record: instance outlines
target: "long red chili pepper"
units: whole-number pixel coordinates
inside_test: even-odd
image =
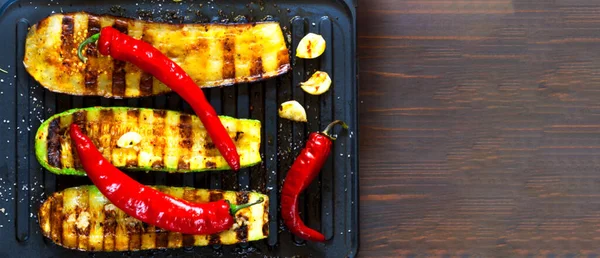
[[[185,101],[189,103],[202,122],[216,147],[225,159],[231,168],[236,171],[240,169],[240,158],[234,143],[222,124],[214,109],[207,100],[202,90],[181,67],[148,43],[138,40],[120,32],[112,27],[104,27],[99,34],[94,35],[84,41],[79,45],[78,52],[79,57],[84,63],[87,59],[82,54],[83,47],[88,44],[98,41],[98,48],[100,53],[104,55],[109,55],[118,60],[124,61],[132,63],[152,75],[180,95]]]
[[[335,138],[329,135],[329,131],[337,124],[341,124],[347,130],[347,125],[341,121],[337,120],[328,125],[326,129],[320,133],[311,133],[307,142],[306,147],[302,150],[290,169],[285,179],[281,194],[281,211],[283,219],[286,225],[291,232],[300,237],[307,240],[322,242],[326,240],[323,234],[306,226],[300,217],[298,209],[298,197],[300,193],[304,191],[319,173],[330,153],[332,143]]]
[[[188,234],[215,234],[231,228],[234,222],[233,215],[241,209],[263,202],[262,198],[256,202],[242,205],[232,205],[226,200],[221,200],[208,203],[194,203],[170,196],[150,187],[142,185],[119,170],[103,157],[89,138],[82,133],[78,125],[72,124],[70,128],[70,135],[75,144],[79,158],[88,176],[106,198],[117,207],[129,215],[144,222],[170,231]]]

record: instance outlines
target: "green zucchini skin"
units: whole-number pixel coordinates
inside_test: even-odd
[[[230,229],[217,234],[209,235],[188,235],[164,230],[142,222],[129,216],[108,201],[94,185],[68,188],[52,194],[40,207],[38,211],[38,220],[42,234],[57,244],[66,248],[92,252],[131,251],[213,245],[218,244],[228,245],[264,239],[269,236],[269,201],[268,196],[255,192],[239,192],[216,190],[197,189],[188,187],[175,187],[155,186],[154,188],[166,194],[192,202],[203,203],[225,199],[234,204],[242,204],[256,201],[263,197],[264,203],[238,211],[234,216],[235,220],[234,225]]]
[[[96,146],[111,163],[120,168],[135,170],[180,173],[225,170],[231,169],[215,147],[197,116],[173,111],[142,108],[118,107],[91,107],[70,110],[57,114],[44,121],[36,133],[35,144],[36,157],[43,167],[56,174],[85,176],[68,132],[69,125],[76,122],[94,142]],[[224,116],[219,117],[234,141],[240,156],[241,167],[249,167],[260,163],[261,122],[257,120],[240,119]],[[126,132],[136,132],[142,136],[141,142],[132,148],[119,148],[115,143]]]

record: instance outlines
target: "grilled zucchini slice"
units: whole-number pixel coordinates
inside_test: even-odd
[[[51,196],[39,207],[38,218],[42,234],[58,245],[71,249],[77,249],[83,251],[129,251],[200,246],[219,244],[227,245],[263,239],[269,235],[268,220],[269,216],[268,212],[269,202],[268,196],[254,192],[237,192],[188,188],[156,186],[155,188],[164,193],[193,202],[207,202],[225,199],[235,204],[241,204],[255,201],[262,197],[266,202],[238,211],[235,216],[236,222],[230,230],[211,235],[187,235],[163,230],[142,222],[127,215],[108,201],[95,186],[82,186],[66,189]]]
[[[230,168],[212,142],[200,120],[197,116],[171,111],[140,108],[116,107],[92,107],[90,108],[74,109],[54,115],[42,124],[36,134],[35,144],[36,156],[43,167],[56,174],[81,175],[85,174],[68,132],[70,123],[77,123],[92,140],[96,146],[111,163],[118,167],[136,170],[149,170],[173,172],[194,172],[210,170],[226,170]],[[261,122],[257,120],[239,119],[221,116],[221,121],[236,145],[242,167],[248,167],[260,163]],[[139,134],[140,139],[136,139],[136,145],[120,148],[117,143],[131,133]]]
[[[111,26],[135,38],[150,43],[182,67],[200,87],[228,86],[237,83],[257,81],[286,73],[290,68],[289,52],[280,26],[277,22],[265,22],[242,24],[164,24],[104,15],[98,16],[83,12],[51,15],[30,28],[26,39],[24,65],[33,78],[51,91],[77,95],[99,96],[115,98],[126,98],[156,95],[171,91],[168,87],[133,65],[99,54],[96,47],[91,45],[84,50],[89,62],[84,64],[77,57],[76,48],[84,39],[100,31],[102,27]]]

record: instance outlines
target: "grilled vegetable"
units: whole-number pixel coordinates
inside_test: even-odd
[[[294,100],[293,100],[282,103],[279,108],[279,112],[278,112],[280,117],[283,118],[298,122],[307,122],[307,117],[306,112],[303,106],[298,102]]]
[[[310,134],[305,147],[297,157],[287,174],[281,192],[281,213],[285,224],[292,233],[306,240],[313,241],[322,242],[326,240],[324,235],[317,231],[306,226],[299,213],[298,206],[298,197],[311,183],[320,172],[331,151],[332,143],[336,138],[330,135],[331,129],[336,125],[340,125],[345,129],[349,128],[346,124],[340,120],[336,120],[328,125],[323,132],[315,132]]]
[[[307,81],[300,84],[302,89],[306,92],[312,95],[320,95],[328,91],[332,83],[331,79],[327,73],[320,71],[316,71]]]
[[[266,238],[269,234],[268,221],[268,196],[253,192],[235,192],[174,187],[154,187],[159,191],[188,201],[200,203],[225,199],[234,204],[240,204],[252,202],[264,198],[265,202],[240,211],[236,213],[236,221],[230,230],[211,235],[188,235],[166,231],[144,223],[127,215],[112,204],[93,186],[83,186],[79,187],[68,188],[61,192],[55,193],[40,206],[38,217],[42,234],[63,247],[85,251],[127,251],[212,245],[217,244],[227,245],[250,241],[254,241]]]
[[[50,171],[58,174],[81,175],[85,174],[68,133],[68,128],[71,123],[77,123],[108,160],[117,167],[139,170],[152,170],[174,172],[193,172],[209,170],[225,170],[230,168],[208,136],[198,117],[173,111],[119,107],[94,107],[92,108],[74,109],[55,115],[44,122],[38,130],[35,141],[36,155],[41,164]],[[236,145],[240,158],[242,167],[249,167],[261,162],[260,153],[261,129],[260,121],[220,116],[221,121]],[[117,145],[119,139],[128,133],[138,133],[142,139],[134,147],[122,148]]]
[[[28,72],[42,85],[52,91],[78,95],[88,95],[121,98],[155,95],[171,91],[168,87],[134,65],[115,60],[110,57],[99,55],[96,47],[92,45],[87,47],[85,56],[90,60],[84,64],[77,56],[77,46],[86,38],[99,32],[102,27],[111,26],[135,38],[148,42],[182,67],[200,87],[209,87],[231,85],[235,83],[256,81],[276,76],[287,72],[290,68],[288,50],[279,24],[275,22],[266,22],[247,24],[163,24],[110,16],[98,16],[80,12],[65,14],[55,14],[32,26],[26,40],[24,64]]]
[[[152,75],[182,97],[191,107],[200,119],[212,141],[215,143],[216,147],[227,162],[231,169],[236,171],[240,169],[240,158],[235,145],[219,118],[216,112],[205,96],[203,91],[182,68],[156,48],[145,42],[134,38],[128,35],[123,33],[112,27],[103,27],[100,33],[95,34],[87,39],[78,46],[78,57],[85,63],[87,59],[82,53],[84,47],[93,42],[97,42],[97,46],[101,55],[108,55],[118,60],[133,64]]]
[[[313,59],[318,57],[323,54],[326,48],[326,42],[322,36],[317,34],[312,33],[308,33],[299,43],[296,50],[296,56],[300,58],[309,59]]]
[[[235,221],[234,215],[240,210],[262,203],[265,199],[261,198],[255,202],[239,205],[231,204],[228,200],[223,200],[200,203],[189,202],[183,199],[166,194],[136,181],[110,163],[98,150],[90,138],[85,135],[77,124],[70,124],[70,135],[88,177],[98,189],[109,201],[128,215],[143,222],[171,231],[187,234],[216,234],[230,229]]]

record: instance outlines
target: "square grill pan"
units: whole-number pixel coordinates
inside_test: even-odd
[[[357,94],[355,2],[351,0],[213,1],[154,1],[0,0],[0,26],[3,38],[0,42],[0,67],[9,73],[0,73],[0,217],[0,257],[88,257],[91,253],[68,250],[55,245],[40,234],[36,216],[38,206],[52,193],[69,187],[90,184],[86,177],[58,176],[43,169],[36,160],[34,150],[34,135],[43,120],[54,114],[73,108],[96,106],[125,106],[177,110],[192,113],[191,108],[176,93],[147,98],[116,100],[97,97],[79,97],[53,93],[40,86],[27,74],[22,63],[26,35],[29,27],[53,13],[83,11],[99,14],[106,14],[164,22],[183,23],[232,22],[241,14],[250,22],[265,19],[280,21],[291,52],[293,70],[286,75],[260,82],[205,90],[207,96],[218,113],[235,117],[259,119],[262,123],[262,164],[236,173],[231,171],[179,174],[130,172],[134,178],[147,185],[188,186],[213,189],[258,191],[269,195],[272,201],[270,207],[270,236],[265,240],[230,246],[216,246],[120,253],[95,253],[96,257],[144,256],[165,257],[191,256],[212,257],[354,257],[358,249],[358,169]],[[335,119],[342,119],[350,125],[350,131],[341,133],[320,176],[301,197],[301,213],[308,226],[322,231],[329,240],[325,243],[308,243],[291,235],[284,227],[278,211],[280,188],[290,166],[304,144],[309,133],[322,130],[325,125]],[[321,33],[329,44],[323,56],[314,60],[296,59],[294,47],[307,32]],[[326,71],[332,76],[332,90],[320,96],[312,96],[304,93],[297,85],[308,78],[316,70]],[[294,123],[277,117],[278,104],[294,98],[306,107],[309,120],[308,124]]]

